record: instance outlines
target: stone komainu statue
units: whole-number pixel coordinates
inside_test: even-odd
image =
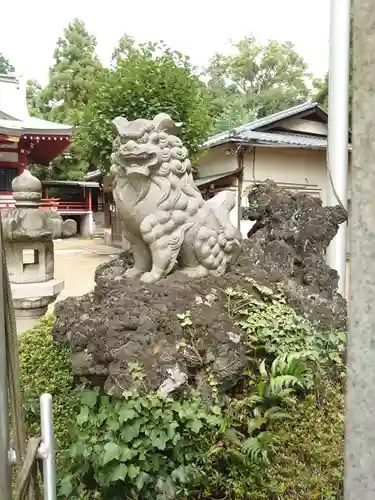
[[[113,121],[117,136],[113,144],[113,148],[111,173],[113,177],[113,194],[122,222],[125,236],[131,245],[134,254],[135,266],[127,271],[126,277],[140,277],[142,282],[153,283],[169,274],[178,262],[181,272],[193,278],[206,276],[210,273],[221,276],[230,265],[236,261],[241,249],[241,233],[231,224],[229,215],[235,204],[235,194],[229,191],[221,192],[205,203],[193,180],[191,164],[187,150],[177,136],[172,135],[178,127],[167,114],[158,114],[153,120],[139,119],[131,122],[120,116]]]

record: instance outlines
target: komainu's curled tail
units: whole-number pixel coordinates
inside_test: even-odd
[[[222,191],[205,203],[207,211],[204,221],[197,234],[194,249],[196,254],[197,260],[213,274],[218,275],[223,275],[228,267],[235,263],[241,251],[242,234],[232,223],[230,219],[230,213],[235,206],[235,196],[233,192],[229,191]]]

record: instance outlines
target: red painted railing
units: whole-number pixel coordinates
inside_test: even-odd
[[[48,199],[42,199],[40,204],[40,208],[46,210],[54,210],[60,212],[68,213],[81,212],[88,212],[89,210],[88,203],[84,201],[82,202],[77,202],[63,201],[59,199],[50,198]],[[11,199],[0,199],[0,209],[11,208],[15,206],[15,201]],[[103,211],[104,209],[103,204],[99,203],[96,211]]]
[[[40,208],[50,210],[55,210],[59,212],[80,212],[89,210],[88,205],[85,201],[81,202],[63,201],[59,199],[55,199],[51,198],[52,199],[42,199],[41,201]]]

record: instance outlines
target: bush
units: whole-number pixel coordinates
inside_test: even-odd
[[[326,380],[324,393],[311,397],[305,402],[299,404],[295,411],[293,420],[282,422],[275,432],[275,438],[272,465],[266,472],[265,482],[268,487],[260,489],[258,497],[252,497],[266,500],[282,500],[286,498],[292,498],[296,500],[343,500],[344,458],[344,402],[343,387],[337,386],[333,387]]]
[[[79,397],[74,391],[75,383],[71,368],[69,348],[56,343],[52,339],[52,329],[54,317],[48,316],[43,318],[35,328],[21,335],[19,344],[20,354],[21,385],[23,396],[27,432],[28,436],[40,436],[40,409],[39,398],[44,393],[50,393],[53,398],[53,408],[54,428],[57,452],[69,447],[70,441],[70,431],[75,422],[76,416],[79,410]]]

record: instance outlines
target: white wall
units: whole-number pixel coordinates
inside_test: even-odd
[[[237,162],[237,156],[234,154],[226,154],[231,148],[231,144],[223,144],[225,145],[218,146],[208,150],[203,153],[199,161],[199,177],[205,177],[222,174],[237,170],[238,167]]]
[[[295,132],[312,134],[326,136],[328,135],[328,128],[327,124],[310,120],[297,118],[291,118],[284,121],[277,126],[289,131],[293,131]]]
[[[93,215],[93,227],[94,235],[97,236],[102,236],[104,233],[105,220],[104,219],[104,212],[94,212]]]
[[[244,159],[244,189],[256,181],[263,181],[267,179],[271,179],[278,183],[292,189],[300,187],[305,189],[312,194],[319,194],[325,204],[327,191],[326,151],[291,148],[275,148],[257,147],[246,152]]]
[[[283,186],[290,189],[303,191],[321,198],[324,204],[326,201],[328,180],[326,166],[326,151],[291,148],[263,147],[255,147],[255,149],[249,147],[246,151],[244,157],[243,197],[242,206],[247,207],[247,198],[246,191],[250,188],[254,181],[263,181],[267,179],[271,179]],[[225,152],[231,147],[227,144],[209,149],[199,162],[199,171],[200,177],[205,177],[233,171],[238,168],[236,155],[226,156]],[[240,229],[245,237],[253,223],[242,219]],[[237,205],[231,213],[231,221],[237,228]],[[236,192],[237,198],[237,188],[234,188]]]

